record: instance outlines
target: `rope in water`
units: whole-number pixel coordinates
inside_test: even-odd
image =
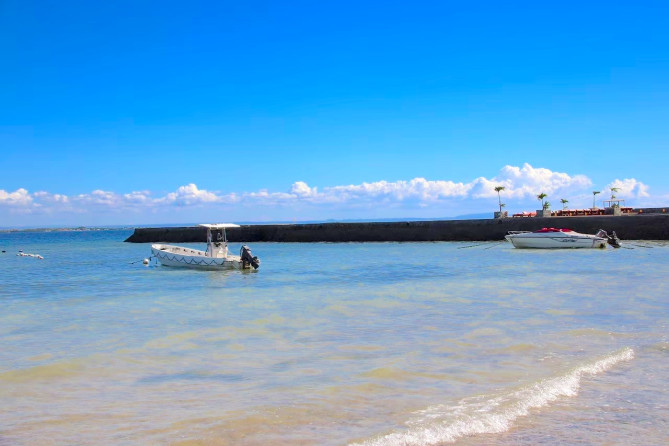
[[[148,257],[150,258],[146,258],[139,260],[131,262],[128,263],[130,264],[134,264],[139,262],[143,262],[144,264],[148,264],[151,260],[154,257],[152,256]]]
[[[461,249],[477,247],[488,245],[490,244],[490,240],[485,242],[473,245],[459,247],[456,249]],[[502,241],[498,241],[494,244],[498,244],[506,242],[506,240],[500,240]]]

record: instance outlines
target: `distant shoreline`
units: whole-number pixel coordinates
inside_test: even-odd
[[[87,227],[65,228],[6,228],[0,229],[0,233],[31,233],[54,232],[77,232],[100,231],[125,230],[133,230],[137,228],[137,226],[124,226],[120,227]]]

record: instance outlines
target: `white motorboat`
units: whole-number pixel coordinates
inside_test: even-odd
[[[163,265],[167,266],[186,267],[206,269],[257,269],[260,263],[259,259],[252,254],[248,246],[242,245],[239,256],[229,253],[225,228],[240,227],[235,224],[225,223],[223,224],[202,224],[198,225],[207,228],[207,246],[206,251],[197,250],[192,248],[161,244],[152,244],[151,249],[152,255]]]
[[[601,230],[595,235],[583,234],[575,232],[570,229],[543,228],[535,232],[527,231],[511,231],[504,237],[516,248],[551,249],[564,248],[605,248],[609,239],[605,231]]]

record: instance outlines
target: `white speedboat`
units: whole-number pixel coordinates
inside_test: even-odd
[[[543,228],[535,232],[525,231],[511,231],[504,237],[516,248],[553,249],[560,248],[606,248],[607,242],[606,233],[600,230],[596,235],[583,234],[575,232],[569,229]]]
[[[257,269],[260,263],[259,259],[252,254],[248,246],[242,245],[239,256],[229,253],[225,228],[239,227],[239,225],[227,223],[223,224],[202,224],[198,226],[207,227],[207,246],[206,251],[197,250],[192,248],[161,244],[151,244],[152,255],[163,265],[167,266],[186,267],[206,269]]]

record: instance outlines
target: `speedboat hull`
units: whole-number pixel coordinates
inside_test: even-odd
[[[511,232],[505,236],[506,240],[512,243],[515,248],[526,249],[549,249],[582,248],[605,248],[607,243],[606,239],[594,235],[582,234],[571,231],[542,231],[533,232]]]
[[[161,264],[165,266],[194,268],[203,269],[241,269],[243,265],[240,256],[228,255],[224,257],[209,257],[205,251],[170,245],[155,244],[151,246],[152,256],[156,258]]]

